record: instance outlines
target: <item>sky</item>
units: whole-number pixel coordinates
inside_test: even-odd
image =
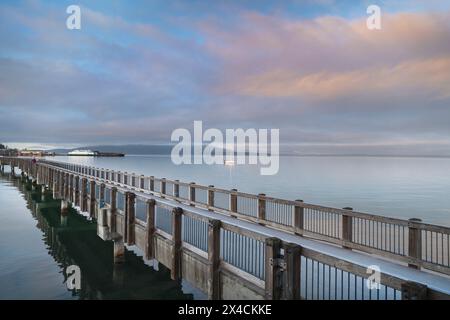
[[[205,128],[280,128],[280,143],[290,145],[299,153],[333,153],[450,155],[450,0],[377,1],[297,0],[284,1],[250,0],[237,1],[205,0],[143,1],[95,0],[85,1],[3,0],[0,5],[0,141],[13,146],[40,146],[47,147],[104,144],[169,144],[172,131],[178,128],[193,129],[193,120],[202,120]],[[81,6],[81,30],[68,30],[66,8],[73,4]],[[366,8],[374,3],[381,8],[381,30],[368,30]]]

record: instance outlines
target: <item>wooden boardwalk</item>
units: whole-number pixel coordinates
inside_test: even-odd
[[[66,163],[42,160],[35,164],[28,158],[2,157],[1,164],[20,169],[22,175],[33,180],[37,188],[52,190],[54,198],[61,199],[61,215],[65,212],[70,203],[97,220],[98,234],[102,239],[114,241],[114,255],[118,264],[123,257],[124,245],[134,246],[142,250],[145,259],[155,259],[169,268],[173,279],[182,278],[206,293],[210,299],[444,299],[450,298],[450,228],[426,224],[418,220],[403,220],[356,212],[349,208],[339,209],[273,198],[262,194],[255,195],[182,182]],[[380,284],[369,289],[366,281],[371,275],[369,268],[380,270]]]

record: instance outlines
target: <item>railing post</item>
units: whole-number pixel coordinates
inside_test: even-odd
[[[294,232],[297,234],[301,234],[304,229],[304,207],[300,205],[295,205],[293,208],[293,218],[292,220],[294,224]],[[298,200],[294,200],[299,203],[303,203],[303,200],[297,199]]]
[[[213,191],[214,186],[209,184],[207,192],[207,196],[208,210],[212,211],[214,206],[214,189]]]
[[[146,238],[145,245],[146,243],[145,253],[145,257],[147,260],[154,259],[155,256],[154,251],[154,244],[155,222],[155,207],[156,203],[154,199],[151,199],[147,201],[147,211],[146,226],[147,224],[146,233]]]
[[[191,202],[190,205],[193,206],[195,206],[193,202],[197,201],[194,199],[196,198],[195,193],[195,182],[191,182],[189,185],[189,201]]]
[[[125,234],[124,238],[127,244],[130,245],[134,245],[135,243],[135,194],[127,191],[126,196],[126,200],[125,221],[126,219],[125,226]]]
[[[133,190],[135,186],[136,188],[137,186],[136,176],[135,173],[132,173],[131,175],[131,179],[130,184],[132,188]]]
[[[145,183],[145,177],[146,176],[142,175],[140,177],[140,189],[144,189]]]
[[[422,240],[421,231],[416,225],[416,223],[420,223],[423,220],[415,218],[413,218],[408,220],[409,222],[408,232],[409,234],[408,249],[408,253],[409,257],[416,259],[421,259],[422,251]],[[408,266],[415,269],[420,269],[420,266],[416,264],[410,263],[409,262]]]
[[[263,193],[259,193],[261,194],[258,194],[258,210],[257,214],[258,218],[260,224],[264,224],[264,220],[266,219],[266,203],[265,196],[267,196]]]
[[[216,300],[220,299],[220,281],[219,276],[220,254],[220,232],[221,220],[216,220],[210,219],[208,226],[208,261],[209,263],[208,268],[209,272],[208,279],[208,299],[212,300]]]
[[[342,239],[347,242],[352,242],[353,240],[353,221],[352,216],[344,214],[343,212],[342,217]],[[346,207],[342,209],[344,210],[351,211],[353,210],[353,208],[349,207]],[[349,247],[344,245],[343,247],[347,249],[352,249]]]
[[[179,180],[175,180],[173,186],[173,194],[175,198],[179,198]]]
[[[281,298],[282,286],[282,279],[280,269],[280,254],[281,240],[277,238],[267,238],[265,242],[266,246],[265,269],[265,300],[278,300]]]
[[[150,191],[154,191],[154,176],[152,176],[148,179],[150,179],[149,182],[149,187]]]
[[[231,189],[230,197],[230,201],[229,208],[231,212],[237,212],[237,189]],[[232,217],[236,217],[235,215],[231,215]]]
[[[181,276],[181,242],[182,244],[181,235],[182,226],[181,224],[182,218],[182,214],[183,210],[178,207],[173,209],[172,214],[172,240],[173,244],[172,251],[172,257],[171,280],[178,280]]]
[[[160,182],[160,189],[161,197],[164,198],[164,196],[166,193],[166,179],[164,178],[162,178]]]
[[[427,292],[428,290],[426,285],[425,285],[410,281],[408,281],[401,284],[401,292],[402,300],[426,300],[428,295]]]
[[[300,299],[300,290],[301,258],[301,246],[292,243],[284,244],[284,256],[285,268],[283,274],[283,291],[282,298],[288,300],[296,300]]]

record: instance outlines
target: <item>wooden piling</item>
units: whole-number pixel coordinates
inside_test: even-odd
[[[156,203],[154,199],[151,199],[147,201],[147,211],[146,226],[145,253],[145,257],[147,260],[154,259],[155,255],[154,250],[154,234],[156,229],[155,224],[155,207]]]
[[[212,300],[216,300],[220,299],[220,277],[219,273],[220,259],[220,231],[221,221],[219,220],[210,219],[208,225],[208,290],[208,299]]]
[[[178,207],[172,210],[172,254],[171,277],[172,280],[178,280],[181,276],[181,242],[182,244],[181,238],[182,224],[181,226],[182,218],[182,214],[183,210]]]
[[[266,244],[265,271],[265,299],[270,300],[278,300],[281,298],[282,290],[282,279],[280,273],[281,262],[280,258],[280,254],[281,240],[277,238],[267,238],[265,242]]]
[[[95,180],[91,180],[89,181],[90,185],[90,194],[89,213],[91,218],[94,217],[95,213],[96,204],[95,191],[95,187],[96,185]]]
[[[286,300],[296,300],[300,299],[300,290],[301,258],[301,246],[292,243],[288,243],[283,246],[284,250],[284,260],[285,266],[283,272],[283,287],[282,298]]]
[[[136,197],[134,193],[128,192],[126,194],[125,223],[125,237],[124,235],[125,240],[128,245],[134,245],[135,243],[135,199]]]

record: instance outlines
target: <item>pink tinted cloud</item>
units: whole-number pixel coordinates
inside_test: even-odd
[[[226,29],[220,28],[213,23],[203,24],[203,31],[208,35],[206,44],[207,50],[216,57],[223,67],[222,76],[215,88],[218,92],[222,92],[259,97],[298,97],[308,100],[329,100],[346,96],[358,95],[362,92],[377,96],[394,92],[412,92],[435,99],[448,98],[450,93],[450,12],[443,13],[403,13],[382,15],[382,31],[371,31],[366,28],[365,19],[347,20],[338,17],[324,16],[311,20],[294,21],[278,16],[265,16],[253,13],[243,14],[237,27]]]

